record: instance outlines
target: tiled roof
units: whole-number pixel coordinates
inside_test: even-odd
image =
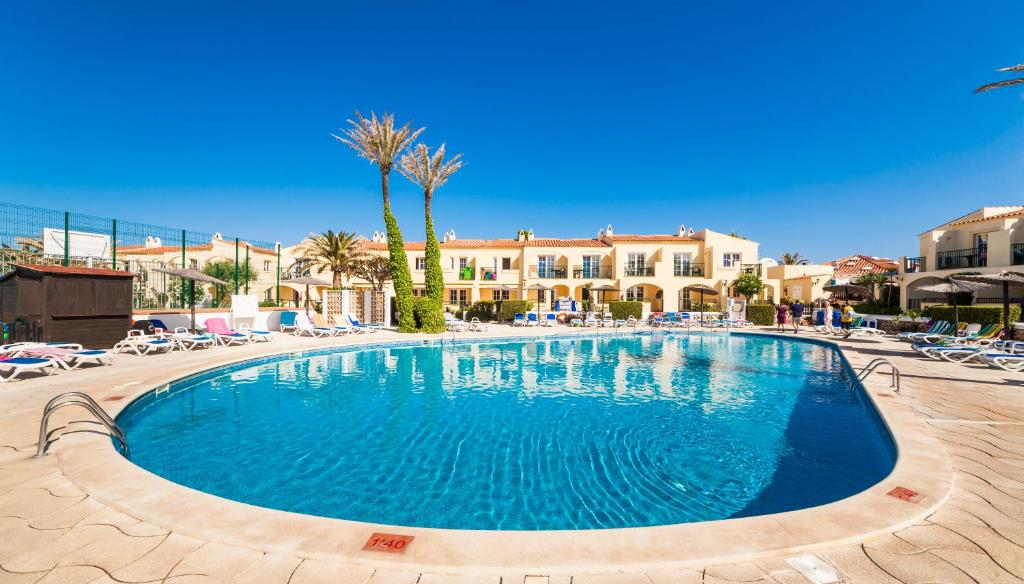
[[[589,248],[608,247],[617,242],[625,243],[640,242],[693,242],[698,240],[692,238],[673,235],[615,235],[611,237],[597,238],[536,238],[531,240],[523,241],[516,239],[456,239],[440,243],[441,249],[512,249],[545,247],[550,248]],[[363,239],[360,244],[365,250],[387,250],[387,244]],[[405,242],[404,248],[408,251],[421,251],[425,249],[425,242]]]
[[[676,235],[650,234],[651,235],[635,234],[614,234],[604,238],[613,242],[687,242],[698,241],[690,237],[683,237]]]
[[[182,246],[167,246],[147,247],[139,245],[133,246],[122,246],[117,248],[118,253],[138,255],[158,255],[166,253],[181,252]],[[201,244],[199,245],[191,245],[185,247],[186,251],[207,251],[212,250],[212,244]]]
[[[970,219],[966,219],[956,220],[947,224],[950,227],[955,227],[970,224],[999,219],[1019,217],[1024,217],[1024,208],[985,217],[981,217]]]
[[[54,274],[73,275],[102,276],[125,277],[133,277],[134,273],[124,271],[101,268],[71,267],[48,265],[19,264],[15,267],[37,272]]]
[[[897,262],[888,258],[883,258],[861,255],[854,255],[847,257],[838,259],[831,262],[831,264],[834,268],[834,276],[839,277],[854,277],[869,273],[885,273],[897,270]]]

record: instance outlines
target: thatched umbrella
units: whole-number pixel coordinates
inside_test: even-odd
[[[537,283],[525,288],[525,290],[533,290],[537,291],[537,308],[536,306],[538,321],[538,325],[540,321],[540,307],[541,301],[543,297],[544,292],[552,290],[551,288],[539,283]]]
[[[305,285],[305,308],[307,318],[309,318],[309,290],[310,286],[332,286],[332,283],[310,276],[301,276],[299,277],[280,281],[281,283],[288,284]]]
[[[194,333],[196,329],[195,286],[196,281],[218,285],[228,286],[229,283],[219,279],[215,278],[195,269],[169,268],[153,268],[153,271],[178,277],[189,281],[191,313],[191,329]]]
[[[592,292],[598,292],[599,298],[603,299],[601,302],[602,306],[605,302],[608,292],[619,292],[621,289],[609,284],[605,284],[591,289]]]
[[[966,293],[972,293],[976,291],[991,286],[984,283],[950,278],[946,278],[945,281],[937,284],[921,286],[917,289],[925,291],[951,295],[951,302],[954,314],[954,326],[958,326],[959,321],[958,314],[957,294]]]
[[[983,283],[992,286],[1001,286],[1003,295],[1003,321],[1004,329],[1003,333],[1006,340],[1012,339],[1012,331],[1010,327],[1009,316],[1009,289],[1010,285],[1020,286],[1024,285],[1024,273],[1014,272],[1003,270],[996,274],[968,275],[959,276],[957,280]]]
[[[703,312],[704,296],[705,294],[712,295],[718,295],[719,293],[716,289],[703,284],[696,284],[685,287],[683,290],[687,292],[698,292],[700,300],[700,323],[703,324]]]
[[[870,289],[864,286],[853,284],[838,284],[822,287],[823,291],[830,292],[840,292],[848,296],[858,296],[864,298],[869,297],[871,293]]]

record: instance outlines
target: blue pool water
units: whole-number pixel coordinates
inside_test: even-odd
[[[118,416],[131,445],[133,462],[172,481],[219,496],[264,507],[351,520],[426,527],[499,530],[587,529],[661,525],[773,513],[823,504],[855,494],[884,478],[895,464],[895,448],[875,409],[852,379],[839,354],[823,344],[761,336],[658,334],[617,337],[474,343],[347,350],[272,358],[214,371],[173,384],[168,391],[142,397]]]

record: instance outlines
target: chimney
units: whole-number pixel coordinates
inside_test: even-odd
[[[609,237],[613,236],[613,229],[611,224],[608,224],[605,230],[605,234],[608,238]]]

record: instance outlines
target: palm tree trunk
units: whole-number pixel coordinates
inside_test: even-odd
[[[342,284],[342,272],[338,271],[333,271],[333,288],[340,288]]]
[[[389,252],[389,263],[395,292],[397,309],[399,314],[399,332],[417,332],[413,309],[414,303],[413,299],[411,275],[404,247],[404,242],[399,226],[391,211],[388,187],[388,169],[381,168],[383,209]]]

